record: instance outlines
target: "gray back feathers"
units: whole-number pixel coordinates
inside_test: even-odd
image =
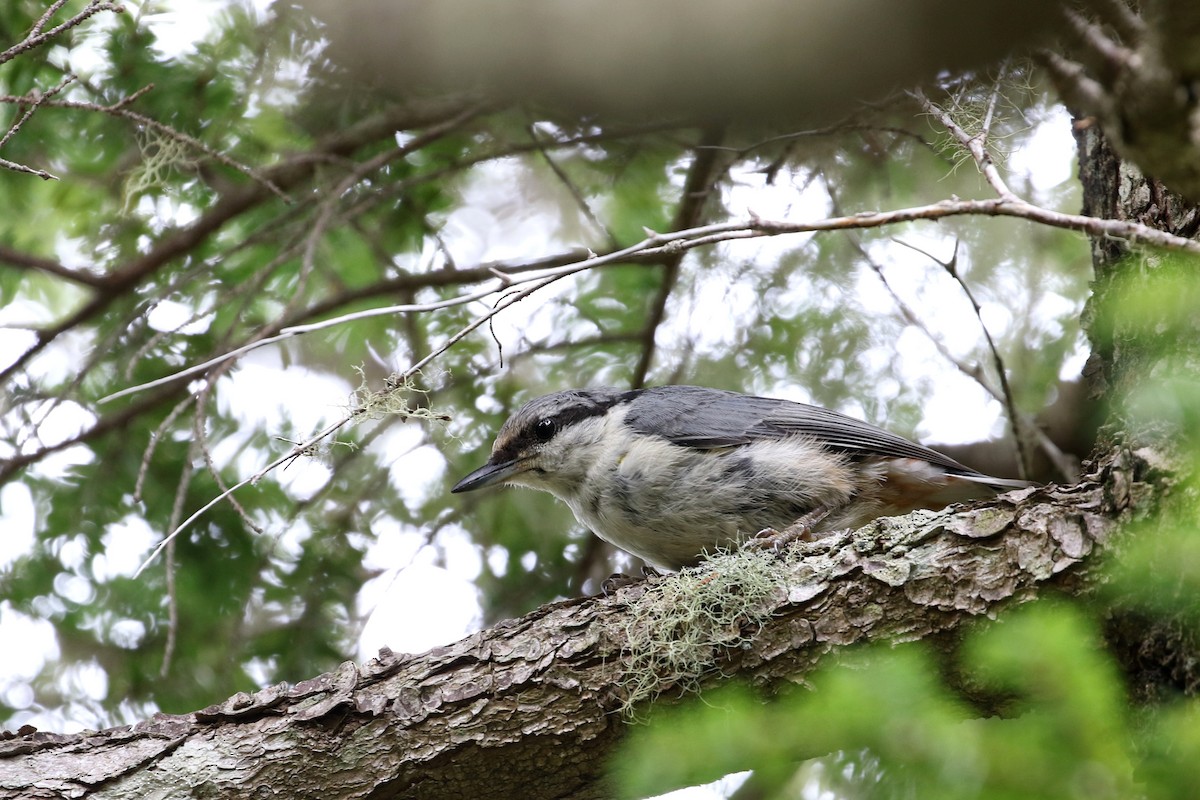
[[[533,399],[509,418],[496,440],[496,451],[515,451],[535,439],[537,423],[552,419],[558,431],[589,417],[605,414],[615,406],[629,404],[624,423],[638,433],[661,437],[677,445],[702,449],[715,449],[795,436],[806,436],[827,449],[858,459],[886,457],[921,459],[945,469],[948,473],[970,478],[987,477],[947,456],[858,419],[817,406],[696,386],[665,386],[640,390],[624,391],[612,388],[562,391]]]
[[[667,386],[644,390],[632,402],[625,422],[639,432],[660,435],[679,445],[707,449],[747,444],[751,442],[801,435],[810,437],[824,447],[845,453],[852,458],[888,457],[921,459],[942,467],[952,474],[975,475],[979,473],[940,453],[870,424],[834,411],[798,402],[760,397],[694,386]]]

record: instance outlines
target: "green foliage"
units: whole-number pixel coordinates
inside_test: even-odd
[[[713,779],[734,771],[754,769],[756,786],[768,797],[791,797],[808,781],[823,782],[820,766],[803,760],[841,751],[872,776],[849,787],[848,797],[1005,798],[1181,797],[1193,786],[1200,741],[1186,725],[1195,723],[1197,706],[1193,700],[1158,710],[1138,726],[1130,723],[1119,673],[1100,649],[1096,625],[1074,607],[1043,602],[1020,610],[971,635],[962,653],[962,677],[974,688],[1005,697],[1003,716],[983,718],[942,682],[939,666],[924,644],[870,648],[836,659],[808,678],[806,687],[767,702],[744,688],[725,689],[678,708],[656,711],[650,724],[634,731],[613,769],[625,797],[639,797]]]
[[[1200,580],[1200,542],[1196,534],[1200,527],[1200,486],[1194,473],[1176,488],[1176,493],[1160,514],[1136,523],[1132,529],[1131,543],[1113,560],[1113,581],[1105,587],[1113,602],[1121,602],[1143,611],[1176,619],[1192,641],[1200,641]],[[1200,394],[1193,393],[1188,406],[1194,406]]]

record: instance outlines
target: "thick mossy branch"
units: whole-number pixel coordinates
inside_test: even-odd
[[[1043,487],[1015,492],[969,509],[917,513],[805,543],[781,559],[759,551],[720,556],[679,575],[631,585],[607,597],[582,598],[553,604],[417,656],[386,652],[360,667],[348,662],[337,671],[294,685],[283,684],[233,698],[192,714],[156,717],[132,727],[68,736],[31,732],[0,742],[0,798],[63,797],[103,784],[109,797],[181,796],[244,797],[263,791],[298,797],[455,797],[596,798],[610,796],[604,764],[627,728],[626,713],[638,696],[664,703],[733,678],[768,685],[800,679],[827,653],[860,641],[910,641],[955,628],[1036,596],[1045,586],[1073,593],[1093,587],[1098,558],[1135,505],[1151,506],[1158,488],[1142,482],[1146,460],[1125,451],[1108,456],[1088,480],[1070,487]]]

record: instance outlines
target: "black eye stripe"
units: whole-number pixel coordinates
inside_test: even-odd
[[[562,430],[584,420],[606,414],[612,407],[632,401],[640,394],[642,390],[634,390],[603,398],[583,397],[560,409],[549,418],[556,424],[558,430]]]
[[[569,390],[538,398],[528,403],[504,424],[493,450],[493,458],[498,458],[501,453],[514,459],[532,446],[548,442],[573,426],[590,418],[604,415],[615,406],[630,402],[641,394],[642,390],[623,392],[602,389],[589,391]]]

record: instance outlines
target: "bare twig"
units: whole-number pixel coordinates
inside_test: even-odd
[[[551,276],[564,277],[580,271],[621,263],[656,263],[660,257],[726,241],[833,230],[867,229],[920,220],[933,220],[966,215],[1005,216],[1029,220],[1053,227],[1079,231],[1096,236],[1124,239],[1187,252],[1200,253],[1200,242],[1177,236],[1132,221],[1103,219],[1052,211],[1018,199],[963,200],[955,198],[928,205],[880,212],[868,212],[827,218],[810,222],[770,221],[755,217],[748,220],[719,223],[665,233],[653,233],[634,245],[590,258],[584,257],[534,275],[514,275],[502,269],[509,277],[495,285],[441,301],[421,304],[404,304],[364,310],[315,323],[285,327],[279,334],[256,341],[162,378],[115,392],[101,399],[101,403],[163,385],[198,373],[257,348],[296,336],[371,317],[414,312],[424,312],[480,301],[515,284],[544,280]],[[490,268],[484,268],[482,273],[491,276]],[[519,272],[523,268],[514,265],[512,272]]]
[[[301,280],[314,269],[316,248],[331,223],[341,198],[354,187],[370,175],[389,164],[403,158],[458,129],[484,112],[484,107],[470,106],[459,113],[428,128],[402,145],[381,153],[356,166],[327,195],[329,199],[323,203],[306,241],[302,256]],[[292,292],[298,299],[303,293],[298,287]]]
[[[76,78],[72,75],[67,75],[59,85],[44,93],[32,91],[25,97],[22,106],[29,106],[14,121],[0,139],[0,148],[7,144],[28,120],[47,100],[60,92]],[[56,176],[44,170],[38,169],[6,159],[0,157],[0,167],[13,171],[34,175],[46,180],[59,180]]]
[[[160,677],[165,678],[169,673],[177,643],[179,618],[178,611],[178,597],[176,575],[176,546],[173,541],[167,548],[165,561],[166,585],[166,591],[168,603],[168,620],[167,637],[164,647],[163,658],[160,670]]]
[[[19,55],[43,45],[65,31],[75,27],[96,14],[105,11],[116,13],[123,13],[125,9],[121,4],[91,0],[83,10],[60,24],[48,30],[43,30],[51,19],[65,4],[67,0],[56,0],[47,9],[30,30],[25,39],[0,53],[0,65]]]
[[[584,216],[596,230],[607,238],[610,247],[615,248],[619,246],[619,242],[616,236],[596,215],[580,190],[552,156],[539,135],[535,125],[532,121],[527,127],[528,132],[543,159],[574,200]]]
[[[493,287],[447,300],[421,304],[403,304],[355,312],[320,322],[283,328],[278,334],[256,340],[201,363],[156,380],[124,389],[101,398],[97,403],[103,403],[176,381],[183,378],[203,372],[261,347],[277,343],[296,336],[326,329],[361,319],[405,313],[430,311],[464,304],[485,299],[498,290]]]
[[[875,274],[893,301],[905,322],[925,334],[945,360],[954,366],[965,376],[974,381],[999,402],[1005,402],[1005,395],[991,383],[977,364],[969,364],[957,357],[940,337],[934,334],[919,314],[900,297],[886,276],[882,267],[863,246],[859,238],[851,234],[847,237],[851,245]],[[1066,481],[1072,483],[1079,479],[1078,465],[1059,448],[1037,424],[1035,419],[1011,404],[1006,404],[1010,414],[1019,415],[1023,428],[1030,432],[1046,456]],[[937,263],[942,263],[927,252],[894,238],[897,243],[922,253]],[[835,211],[839,210],[838,200],[831,187],[827,187]],[[1015,437],[1019,428],[1014,423],[1013,429]]]
[[[59,84],[46,92],[32,91],[27,95],[28,105],[23,114],[18,117],[0,139],[0,149],[4,146],[20,129],[37,110],[42,104],[62,91],[77,78],[73,75],[67,74]]]
[[[227,362],[216,369],[208,376],[202,389],[198,392],[193,424],[194,446],[203,457],[208,471],[217,486],[223,491],[229,488],[213,459],[209,446],[205,426],[208,416],[207,406],[216,382],[233,364]],[[254,522],[249,513],[234,496],[228,495],[232,508],[248,529],[259,534],[263,533],[262,527]]]
[[[910,94],[928,114],[934,117],[969,151],[988,183],[1001,199],[1012,202],[1023,202],[1007,185],[1000,173],[986,146],[987,130],[986,126],[979,134],[972,135],[965,130],[945,111],[930,101],[922,91],[916,90]],[[988,115],[989,125],[996,96],[995,91],[989,104]]]
[[[0,168],[7,169],[11,171],[20,172],[37,176],[45,180],[58,180],[58,177],[44,170],[37,169],[2,158],[0,158]]]
[[[163,660],[160,670],[160,677],[168,676],[176,647],[178,630],[178,602],[176,582],[175,544],[172,540],[167,550],[166,565],[166,584],[168,603],[168,623],[167,638],[164,648]],[[188,489],[194,471],[192,453],[184,461],[177,486],[169,524],[175,527],[181,516]],[[195,446],[194,442],[189,446],[189,450],[193,450]]]
[[[226,489],[195,512],[171,531],[147,557],[135,572],[135,578],[161,553],[166,546],[211,508],[243,487],[257,482],[280,466],[295,460],[312,451],[314,447],[364,413],[365,409],[360,407],[352,410],[305,441],[295,444],[289,452],[276,458],[253,475]],[[587,265],[580,265],[570,272],[559,272],[535,281],[531,285],[505,296],[492,308],[477,317],[395,378],[396,391],[403,389],[407,381],[462,339],[488,322],[503,310],[525,299],[543,288],[568,276],[587,269]]]
[[[957,262],[959,243],[956,239],[953,253],[948,261],[942,261],[926,251],[901,240],[895,239],[896,243],[922,254],[943,268],[958,284],[971,304],[990,351],[1000,384],[1001,398],[1010,421],[1017,456],[1016,460],[1019,476],[1023,479],[1027,478],[1029,470],[1029,457],[1025,446],[1021,415],[1016,404],[1007,376],[1006,368],[1002,357],[989,329],[982,318],[981,307],[967,283],[958,271]]]
[[[184,410],[195,401],[195,396],[188,396],[179,402],[167,415],[159,425],[152,433],[143,454],[135,483],[133,496],[134,502],[141,502],[145,479],[151,462],[159,444],[164,436]]]
[[[986,149],[990,135],[992,124],[995,118],[995,113],[1000,94],[1001,80],[1003,79],[1006,66],[1002,65],[1000,69],[1000,73],[993,85],[992,91],[990,94],[984,117],[980,127],[980,131],[978,135],[981,147]]]
[[[293,203],[292,199],[273,181],[254,168],[240,162],[190,135],[141,113],[131,110],[127,106],[145,93],[154,89],[154,84],[149,84],[122,100],[108,105],[81,101],[45,100],[40,105],[47,108],[74,109],[106,114],[132,121],[146,129],[152,130],[169,139],[179,142],[192,149],[200,152],[212,159],[245,175],[261,185],[286,203]],[[0,104],[14,104],[28,102],[24,96],[0,95]]]
[[[998,81],[990,97],[984,124],[979,134],[971,135],[965,130],[945,111],[934,104],[919,90],[912,95],[928,113],[937,118],[946,128],[972,155],[978,168],[1001,201],[1015,206],[1032,206],[1009,189],[987,149],[986,142],[999,92]],[[1025,478],[1029,465],[1022,432],[1021,417],[1016,407],[1002,359],[991,335],[980,314],[980,305],[956,268],[957,247],[956,243],[955,255],[950,262],[939,262],[962,288],[978,317],[993,357],[1013,432],[1018,454],[1018,462],[1021,476]]]
[[[71,107],[102,112],[128,119],[201,152],[214,160],[243,174],[263,186],[286,203],[293,203],[291,197],[272,181],[254,168],[240,162],[199,140],[181,131],[143,114],[128,109],[124,106],[133,100],[132,96],[110,106],[103,106],[87,103],[63,104],[63,107]],[[154,87],[153,85],[142,88],[141,93]]]
[[[704,131],[696,149],[693,161],[689,168],[672,224],[674,230],[685,229],[696,224],[702,216],[714,181],[719,173],[720,160],[714,146],[719,145],[724,138],[724,126],[713,126]],[[643,330],[644,346],[631,377],[630,385],[637,389],[645,384],[656,353],[657,331],[665,318],[667,302],[676,283],[685,251],[671,249],[662,251],[662,272],[659,289],[652,301]]]
[[[923,333],[931,342],[943,358],[968,378],[974,381],[996,400],[1003,402],[1003,394],[987,379],[978,364],[969,364],[955,355],[941,338],[932,331],[918,313],[900,297],[886,276],[881,265],[875,261],[857,239],[852,237],[851,244],[876,275],[896,306],[905,322]],[[1077,481],[1079,477],[1078,465],[1053,442],[1032,416],[1018,409],[1014,410],[1020,415],[1023,428],[1032,435],[1039,447],[1068,484]]]
[[[54,0],[39,19],[32,27],[27,35],[27,39],[41,34],[45,27],[57,12],[65,5],[68,0]]]

